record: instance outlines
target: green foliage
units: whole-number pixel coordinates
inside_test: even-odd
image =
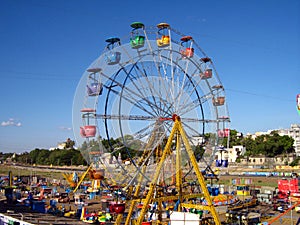
[[[290,166],[295,166],[299,165],[300,157],[299,155],[297,158],[290,163]]]
[[[9,158],[13,156],[13,153],[6,153],[0,152],[0,159],[3,160],[7,160],[5,159]]]
[[[66,146],[65,144],[65,149],[74,149],[75,143],[75,141],[74,141],[69,138],[68,138],[66,142],[65,141]]]
[[[123,141],[119,138],[115,139],[111,138],[110,140],[101,140],[101,138],[89,140],[89,143],[85,142],[82,145],[79,150],[73,149],[75,142],[69,139],[66,141],[66,149],[62,150],[56,149],[52,151],[44,149],[35,149],[30,152],[26,152],[16,155],[15,161],[21,163],[45,165],[85,165],[88,163],[84,160],[89,160],[89,152],[94,151],[100,153],[100,141],[106,150],[112,153],[116,158],[120,153],[122,160],[128,159],[129,155],[133,158],[137,156],[141,156],[144,150],[143,148],[144,144],[142,141],[134,139],[134,137],[126,134]],[[245,157],[251,156],[262,155],[269,157],[286,154],[294,152],[293,144],[295,140],[287,135],[281,136],[275,131],[268,135],[257,136],[255,140],[250,137],[243,137],[237,130],[230,130],[230,147],[238,145],[243,145],[246,149]],[[203,146],[199,145],[200,146],[194,146],[194,153],[198,161],[203,156],[204,152]],[[8,153],[4,154],[0,151],[0,158],[4,160],[9,157],[13,157],[13,153]],[[289,165],[293,166],[299,164],[300,156]],[[224,137],[223,146],[227,146],[228,139]],[[213,134],[206,134],[205,137],[206,141]],[[163,150],[165,142],[160,146]],[[126,142],[126,147],[122,144]],[[240,161],[240,156],[236,161]],[[117,151],[112,151],[117,148]]]
[[[194,155],[197,161],[199,161],[202,157],[204,154],[205,150],[202,145],[198,145],[193,147],[194,149]]]
[[[230,130],[229,145],[230,148],[234,147],[232,146],[242,145],[242,140],[243,136],[239,134],[242,134],[235,130]],[[228,139],[226,136],[223,141],[223,146],[227,146]]]
[[[25,152],[21,154],[16,156],[16,162],[28,164],[49,165],[54,165],[54,166],[58,165],[62,166],[67,165],[65,166],[76,165],[86,165],[86,163],[82,156],[78,150],[72,149],[64,150],[56,149],[52,151],[44,149],[35,149],[30,152]]]
[[[250,137],[244,138],[241,143],[246,147],[246,156],[264,155],[268,157],[273,157],[277,155],[290,153],[294,152],[294,150],[293,146],[294,140],[293,138],[286,135],[282,136],[280,136],[277,132],[273,132],[269,135],[263,135],[259,136],[254,139]]]

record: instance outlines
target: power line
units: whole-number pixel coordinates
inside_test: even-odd
[[[230,89],[226,88],[226,92],[227,91],[235,92],[248,95],[258,96],[259,97],[270,98],[282,101],[285,101],[294,102],[294,100],[282,98],[280,97],[273,96],[262,94],[256,93],[240,90]]]

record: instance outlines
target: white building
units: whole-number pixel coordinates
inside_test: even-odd
[[[296,155],[296,156],[300,156],[300,125],[298,124],[292,124],[290,129],[288,130],[288,134],[286,134],[294,139],[294,147]]]
[[[220,151],[216,152],[216,159],[228,159],[229,164],[230,163],[235,163],[237,158],[245,153],[246,149],[244,146],[240,145],[238,146],[234,146],[231,148],[226,149],[226,151]]]
[[[296,156],[300,156],[300,124],[291,124],[291,127],[288,129],[269,130],[266,132],[257,132],[254,134],[247,134],[247,136],[251,136],[252,139],[254,139],[259,136],[262,135],[268,135],[273,131],[277,131],[280,136],[286,135],[293,138],[294,140],[294,144],[293,146],[295,150]]]
[[[293,146],[295,150],[296,156],[300,156],[300,125],[298,124],[291,124],[291,127],[288,129],[282,129],[278,130],[278,134],[282,136],[285,135],[286,135],[293,138],[294,140],[294,144]]]

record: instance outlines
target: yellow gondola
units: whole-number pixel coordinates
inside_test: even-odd
[[[158,35],[160,35],[160,37],[156,40],[158,47],[164,47],[169,46],[170,42],[170,37],[168,33],[168,28],[169,30],[170,25],[166,23],[160,23],[157,25],[158,31]]]

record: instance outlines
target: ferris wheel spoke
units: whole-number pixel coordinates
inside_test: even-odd
[[[167,83],[166,85],[167,79],[166,81],[167,76],[166,71],[166,66],[163,61],[160,52],[160,50],[153,51],[151,47],[150,49],[151,55],[153,59],[154,64],[156,69],[157,75],[159,79],[159,84],[161,84],[162,88],[155,88],[151,82],[147,82],[149,83],[149,87],[153,87],[150,89],[155,91],[154,92],[162,101],[158,102],[161,103],[165,103],[164,97],[168,98],[166,102],[173,102],[175,101],[170,101],[169,95],[164,94],[170,92],[170,88],[166,87]],[[163,104],[163,108],[160,104],[161,111],[165,113],[163,109],[165,108],[168,109],[170,104]],[[145,74],[147,74],[145,69],[143,66],[143,70],[145,71]],[[159,91],[157,92],[156,90],[158,89]],[[157,81],[154,83],[157,84]],[[171,88],[171,92],[172,94],[172,90]],[[160,70],[162,69],[163,71]],[[163,87],[163,91],[162,89]]]
[[[199,86],[200,82],[200,80],[199,80],[195,83],[196,82],[192,79],[194,75],[190,75],[196,73],[197,69],[195,69],[195,70],[191,72],[191,74],[189,74],[185,71],[184,70],[183,76],[184,78],[182,82],[182,85],[178,93],[178,96],[176,96],[176,99],[179,99],[178,109],[181,109],[186,107],[186,105],[193,94],[196,93],[196,95],[200,95],[197,92],[197,87]]]
[[[171,95],[164,95],[167,99],[168,102],[173,103],[174,103],[174,98],[172,98],[174,90],[174,88],[172,84],[172,80],[171,80],[171,84],[170,86],[170,81],[168,80],[168,76],[167,74],[168,68],[172,74],[173,69],[173,64],[172,51],[169,52],[170,60],[171,64],[169,65],[165,64],[162,59],[161,63],[156,62],[157,66],[158,73],[161,79],[160,82],[161,80],[160,84],[162,84],[162,91],[166,93],[172,92],[171,93]],[[161,59],[163,58],[159,52],[159,58]],[[166,105],[167,108],[170,108],[168,107],[170,106]],[[172,78],[173,73],[171,76],[171,78]],[[166,60],[165,57],[164,60]],[[161,90],[161,88],[158,89]],[[161,93],[160,93],[161,95],[163,94]]]
[[[146,78],[148,77],[144,75],[147,75],[143,73],[135,63],[134,66],[128,72],[124,67],[123,69],[127,76],[131,82],[130,84],[132,84],[139,94],[141,101],[136,101],[136,104],[139,104],[141,107],[141,103],[143,103],[143,101],[151,96],[153,104],[156,105],[155,98],[154,98],[152,93],[145,93],[146,89],[149,85],[148,85],[145,87],[140,78]],[[157,110],[157,108],[153,107],[152,108],[152,109],[155,115],[158,115]],[[149,105],[149,102],[146,102],[145,105]],[[136,71],[136,74],[133,74],[133,71]],[[151,84],[147,79],[146,81]],[[152,91],[152,90],[150,87],[150,91]],[[130,94],[131,96],[131,93],[127,93]]]
[[[193,122],[208,123],[216,123],[220,121],[217,119],[205,119],[191,118],[187,118],[181,117],[181,121],[186,122],[186,123],[189,122],[189,123]]]
[[[156,95],[160,101],[158,101],[161,114],[162,113],[167,113],[169,108],[170,108],[170,101],[171,103],[169,96],[164,93],[169,93],[169,88],[167,87],[168,83],[167,79],[166,70],[165,66],[163,62],[158,62],[158,61],[155,56],[157,55],[154,53],[152,54],[155,66],[156,71],[152,71],[155,73],[156,72],[157,73],[157,77],[152,82],[148,80],[147,72],[143,66],[143,70],[146,77],[147,81],[151,91],[155,97]],[[156,87],[152,84],[159,85],[159,87]],[[160,57],[160,54],[158,53],[157,57]],[[166,109],[168,110],[166,112],[165,108]],[[162,69],[163,71],[160,70]]]
[[[155,104],[150,98],[150,100],[146,97],[143,99],[139,99],[131,105],[141,108],[143,108],[145,112],[148,112],[149,114],[157,116],[162,115],[171,115],[172,113],[170,110],[168,111],[163,108],[160,108],[160,105],[164,104],[162,105],[170,104],[166,101],[168,100],[161,99],[157,99]],[[130,93],[127,93],[126,99],[133,99],[133,97],[131,97]],[[125,96],[125,93],[123,93],[123,96]],[[151,102],[151,104],[148,103]],[[161,103],[163,104],[160,104]],[[154,106],[156,107],[153,107]],[[158,110],[155,110],[156,109]]]
[[[186,135],[190,138],[192,138],[194,135],[194,137],[201,136],[199,132],[199,128],[197,131],[195,126],[193,123],[193,126],[188,123],[184,122],[183,121],[183,125],[188,129],[185,130],[189,130],[189,133]],[[200,126],[199,123],[198,126]]]
[[[183,115],[195,109],[203,104],[207,101],[212,98],[210,93],[207,94],[200,97],[202,98],[198,99],[195,100],[189,104],[184,106],[184,105],[180,107],[182,110],[180,112],[181,115]]]
[[[155,122],[148,125],[132,134],[131,135],[133,138],[133,140],[142,140],[147,137],[151,135],[151,134],[157,130],[156,125],[157,121],[155,121]]]
[[[154,113],[152,112],[147,109],[142,105],[139,102],[135,101],[135,99],[131,96],[126,96],[124,93],[122,96],[123,100],[124,99],[133,105],[134,105],[139,108],[143,111],[154,117],[156,115],[152,114]],[[110,91],[114,93],[115,94],[120,97],[121,95],[122,94],[118,91],[111,88],[110,87]]]
[[[148,116],[134,115],[115,115],[111,114],[109,115],[101,114],[97,114],[94,116],[98,119],[102,119],[117,120],[149,120],[151,121],[156,120],[159,118],[157,117]]]
[[[185,93],[189,90],[189,86],[191,86],[191,79],[186,72],[187,68],[182,68],[179,63],[180,63],[179,59],[178,57],[176,62],[173,62],[173,58],[170,60],[172,60],[171,63],[172,63],[170,71],[171,73],[171,91],[170,89],[172,100],[170,101],[174,103],[173,104],[176,112],[179,108],[179,104],[181,95]],[[178,85],[182,84],[181,87]],[[192,74],[195,72],[191,72]],[[187,81],[186,83],[186,79],[188,79]]]
[[[138,102],[140,98],[141,99],[144,100],[142,101],[153,109],[159,109],[159,107],[152,102],[147,99],[148,98],[143,98],[143,96],[142,96],[133,90],[127,87],[116,80],[103,73],[101,73],[101,75],[107,78],[111,81],[112,81],[114,85],[110,85],[112,86],[116,85],[117,86],[123,89],[122,90],[122,91],[126,91],[126,93],[130,94],[132,98],[132,101]],[[122,97],[123,96],[121,92],[117,93]],[[154,114],[152,113],[151,113],[148,111],[149,114]],[[128,99],[127,97],[126,100]]]
[[[145,90],[149,90],[150,92],[146,93],[145,98],[150,95],[152,100],[153,104],[157,106],[156,109],[157,115],[172,115],[172,111],[171,110],[172,104],[170,104],[170,102],[169,98],[165,99],[163,97],[163,93],[159,92],[158,93],[157,88],[159,91],[161,90],[160,85],[164,88],[163,92],[167,93],[166,92],[165,82],[161,78],[151,81],[147,75],[147,73],[144,67],[143,66],[143,70],[142,70],[137,66],[138,67],[140,72],[146,80],[147,87],[145,87]],[[139,85],[141,86],[136,85],[137,89],[142,89],[139,87],[144,87],[142,86],[146,85],[140,82]],[[152,84],[158,85],[160,86],[156,87]],[[148,104],[148,102],[145,103]]]
[[[154,118],[155,114],[154,115],[153,110],[149,110],[149,105],[148,105],[145,103],[142,104],[142,103],[140,99],[135,99],[136,96],[132,96],[131,93],[126,92],[126,93],[115,90],[111,88],[110,87],[110,91],[117,95],[118,96],[127,101],[136,107],[137,107],[146,113],[153,116]],[[143,102],[145,100],[143,99],[142,99]],[[126,95],[127,94],[129,95]]]
[[[153,110],[155,110],[157,115],[160,115],[163,110],[161,106],[162,100],[161,102],[162,96],[158,91],[157,93],[156,89],[153,84],[155,82],[151,82],[149,79],[149,77],[143,63],[141,64],[142,68],[141,68],[137,65],[135,66],[136,68],[145,80],[146,80],[146,87],[144,87],[145,83],[144,85],[143,82],[139,82],[139,85],[145,88],[141,88],[146,91],[148,90],[149,90],[148,94],[147,92],[145,93],[145,97],[149,97],[149,94],[151,97],[149,98],[151,98],[154,105],[159,106]],[[158,101],[156,98],[157,95]],[[137,89],[141,89],[139,88],[137,87]]]

